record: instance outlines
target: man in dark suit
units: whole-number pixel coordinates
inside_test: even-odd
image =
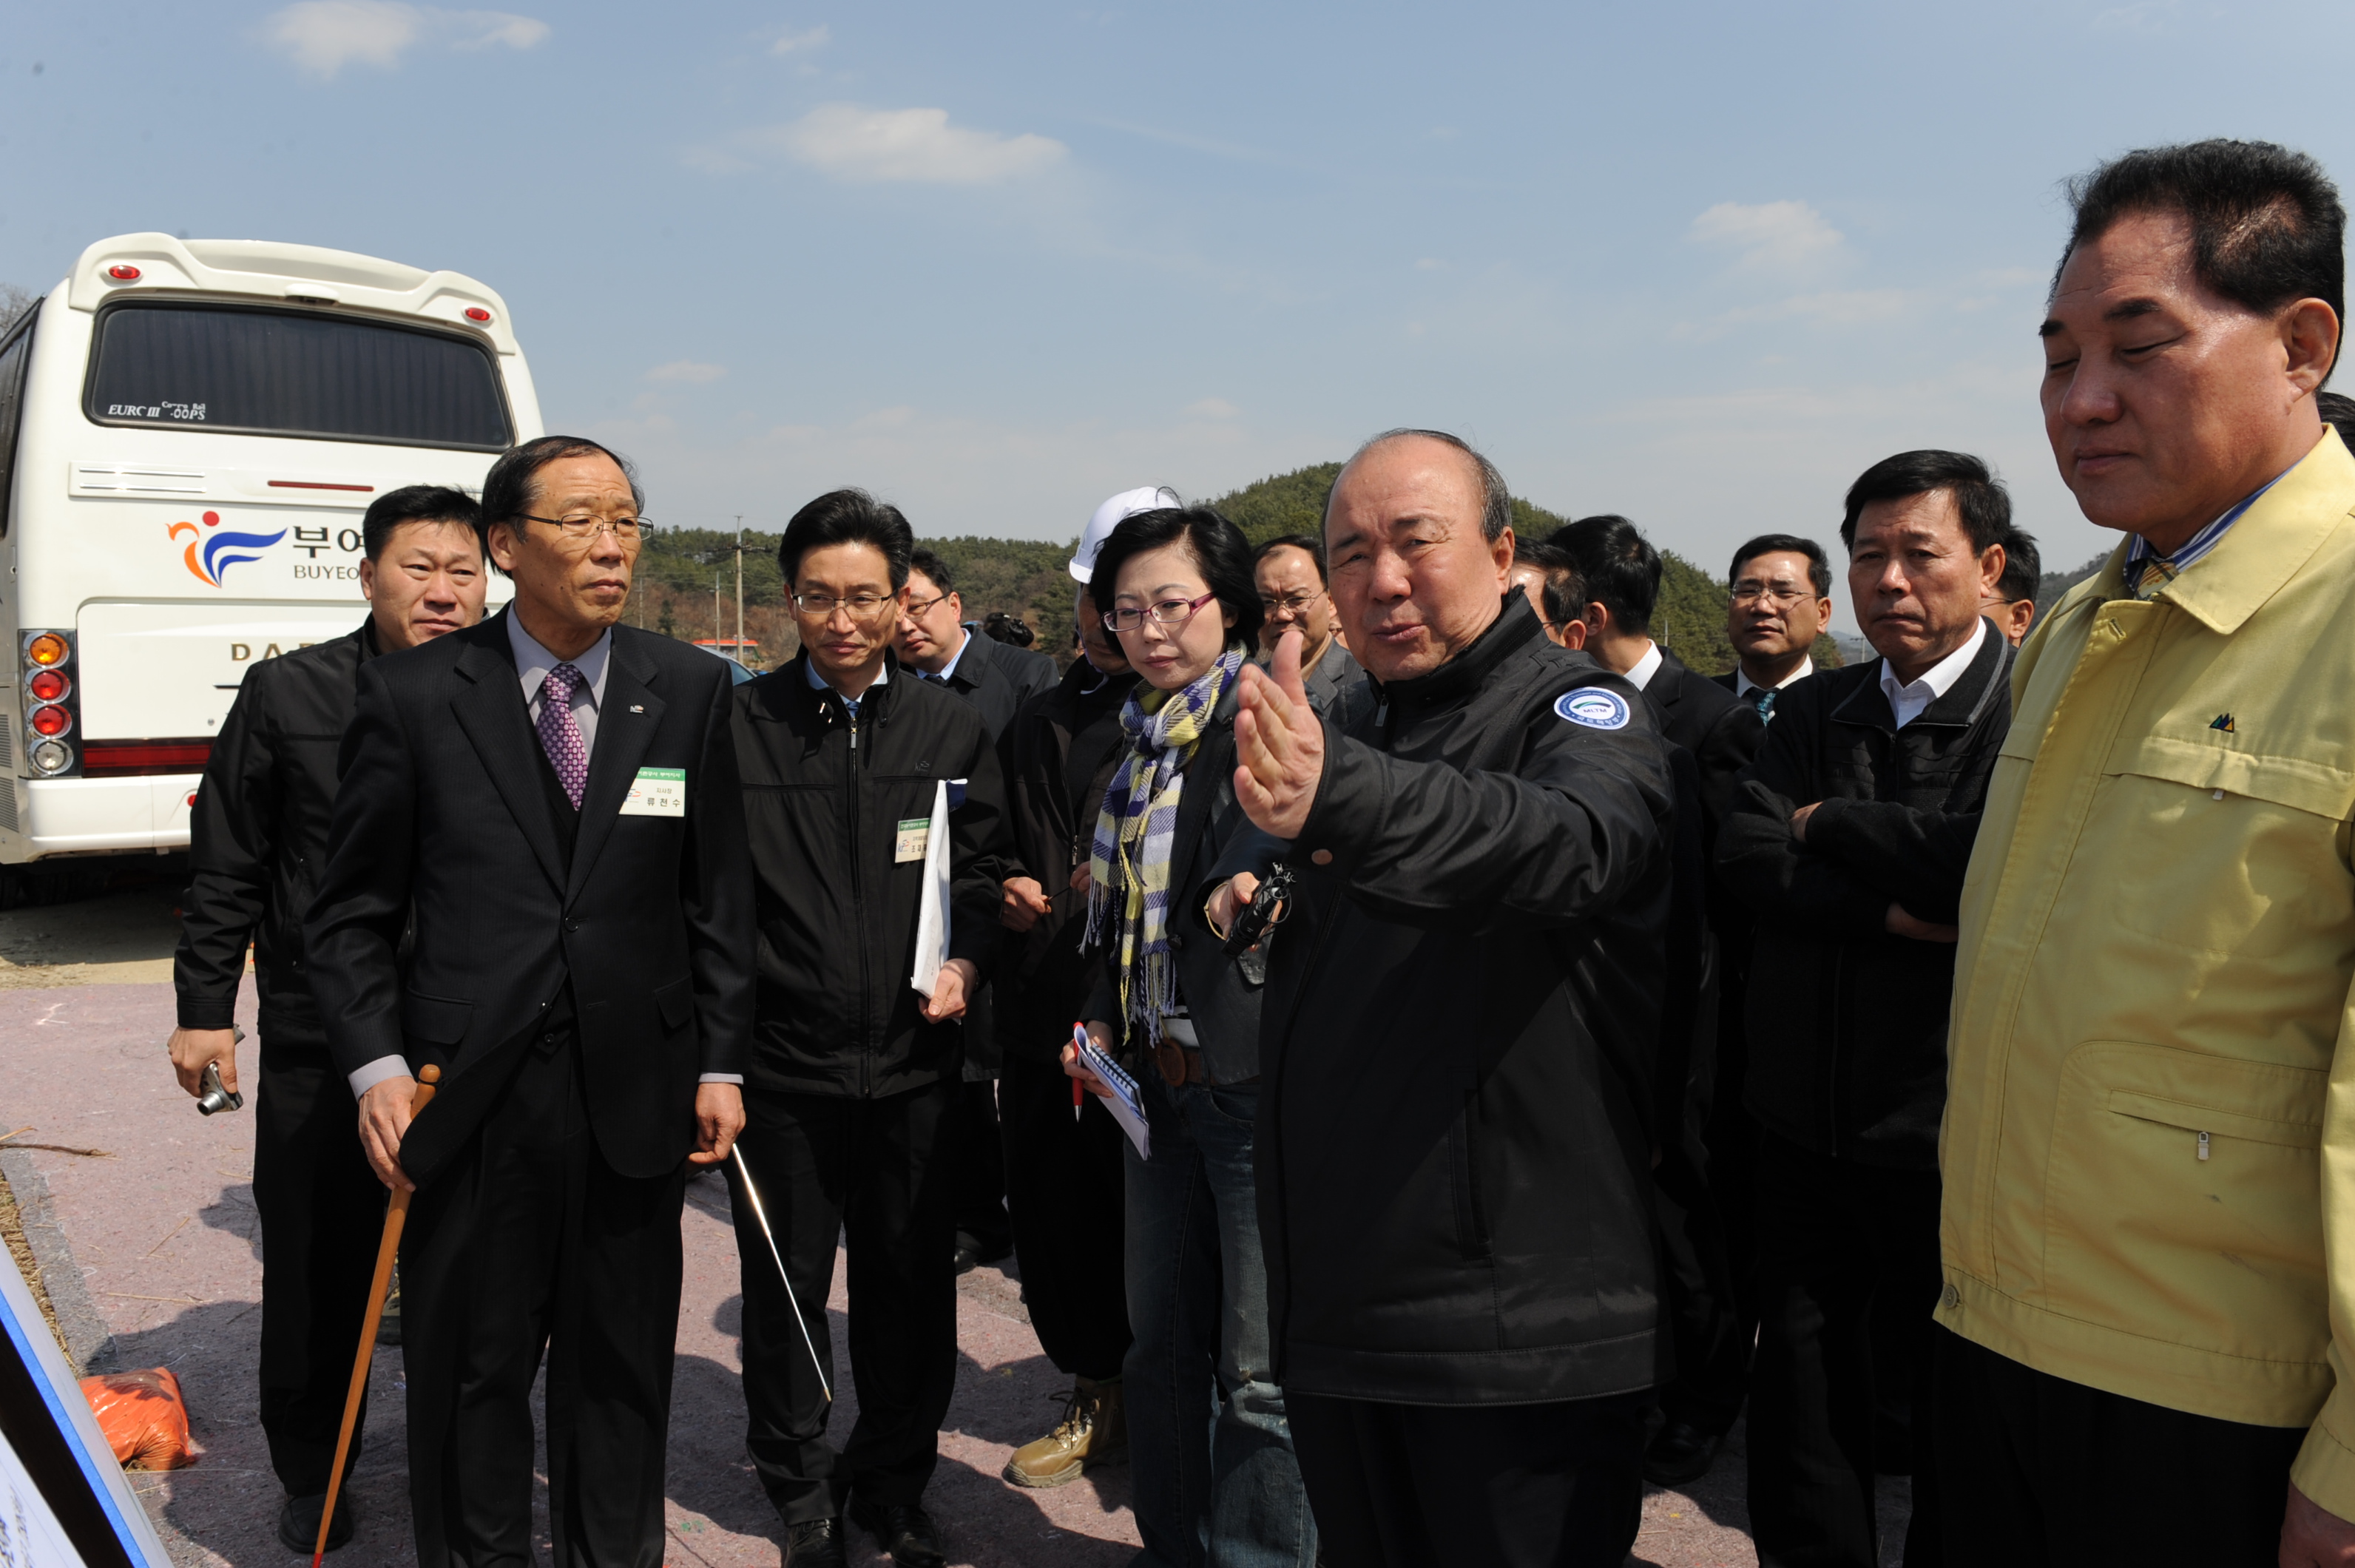
[[[1810,651],[1829,626],[1833,607],[1831,570],[1823,548],[1812,539],[1786,534],[1765,534],[1748,540],[1734,554],[1730,568],[1727,635],[1738,656],[1736,668],[1711,679],[1753,707],[1770,723],[1776,703],[1785,690],[1816,671]]]
[[[1288,535],[1263,542],[1253,554],[1253,576],[1266,620],[1262,624],[1259,640],[1262,666],[1269,665],[1284,632],[1297,628],[1304,636],[1302,665],[1304,688],[1316,712],[1345,730],[1360,711],[1374,705],[1362,667],[1341,640],[1330,591],[1322,540],[1311,535]]]
[[[1659,1392],[1666,1422],[1646,1453],[1646,1478],[1659,1485],[1685,1485],[1704,1474],[1742,1406],[1750,1345],[1738,1301],[1743,1292],[1729,1248],[1705,1136],[1717,1093],[1722,952],[1730,936],[1724,899],[1709,897],[1716,834],[1733,801],[1737,777],[1764,745],[1764,727],[1756,711],[1653,642],[1648,631],[1663,570],[1658,553],[1628,519],[1607,515],[1581,519],[1557,531],[1547,542],[1565,555],[1583,586],[1582,649],[1639,688],[1655,707],[1663,734],[1691,761],[1701,815],[1699,836],[1684,835],[1694,893],[1671,928],[1699,946],[1686,970],[1670,954],[1670,974],[1689,974],[1689,983],[1673,986],[1662,1027],[1673,1037],[1662,1058],[1682,1080],[1681,1113],[1667,1109],[1677,1084],[1663,1083],[1661,1157],[1654,1176],[1665,1249],[1665,1295],[1676,1353],[1677,1374]]]
[[[637,485],[619,459],[585,439],[546,436],[506,454],[485,477],[482,506],[491,559],[516,581],[516,602],[494,620],[364,667],[309,942],[314,985],[336,1063],[360,1098],[360,1141],[384,1183],[418,1192],[403,1248],[411,1506],[420,1567],[529,1562],[534,1445],[529,1393],[545,1349],[554,1562],[654,1568],[662,1563],[665,1443],[681,1277],[680,1215],[686,1164],[723,1160],[743,1119],[741,1093],[751,1015],[751,887],[724,664],[684,644],[620,625],[641,530]],[[436,1099],[411,1123],[412,1072],[432,1062],[444,1075]]]
[[[947,686],[978,710],[993,746],[1024,704],[1055,687],[1060,675],[1051,657],[981,635],[977,624],[963,620],[963,603],[948,564],[928,548],[911,552],[906,606],[899,621],[896,652],[918,678]],[[957,1274],[1008,1256],[1014,1246],[1007,1210],[996,1083],[1001,1063],[993,991],[987,987],[970,1002],[962,1030],[964,1050],[962,1110],[966,1124],[961,1143],[955,1264]]]
[[[325,853],[336,785],[336,754],[355,706],[358,672],[370,660],[475,624],[487,589],[476,503],[456,489],[413,485],[377,497],[363,516],[360,585],[369,616],[349,635],[252,664],[215,740],[191,818],[190,882],[174,972],[179,1022],[167,1045],[183,1089],[201,1095],[204,1068],[217,1063],[228,1089],[240,1087],[234,1011],[250,946],[259,1006],[252,1193],[265,1243],[259,1416],[285,1498],[277,1531],[290,1550],[310,1551],[318,1535],[349,1378],[354,1333],[368,1296],[385,1194],[363,1154],[350,1117],[349,1090],[335,1069],[304,964],[304,927]],[[325,1538],[330,1551],[348,1541],[353,1528],[346,1501]],[[355,1426],[347,1466],[357,1461],[365,1426]]]

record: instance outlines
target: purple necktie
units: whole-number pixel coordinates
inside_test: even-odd
[[[538,738],[559,783],[576,810],[580,808],[584,793],[588,762],[586,747],[570,709],[570,699],[583,683],[582,673],[569,662],[556,667],[546,677],[540,691],[542,707],[537,724]]]

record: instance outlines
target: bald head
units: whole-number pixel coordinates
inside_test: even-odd
[[[1498,615],[1513,550],[1507,490],[1493,466],[1460,441],[1438,432],[1401,430],[1376,437],[1355,454],[1337,479],[1326,512],[1329,589],[1351,650],[1380,681],[1412,678],[1440,667],[1477,639]]]

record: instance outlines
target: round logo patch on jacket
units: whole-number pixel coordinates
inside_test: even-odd
[[[1612,731],[1625,727],[1630,716],[1629,705],[1616,694],[1603,688],[1584,688],[1564,693],[1554,704],[1554,710],[1561,719],[1593,729]]]

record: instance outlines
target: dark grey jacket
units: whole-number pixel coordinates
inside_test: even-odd
[[[1337,639],[1328,644],[1326,653],[1313,668],[1303,672],[1303,684],[1314,709],[1345,731],[1360,713],[1370,709],[1374,702],[1362,667]]]

